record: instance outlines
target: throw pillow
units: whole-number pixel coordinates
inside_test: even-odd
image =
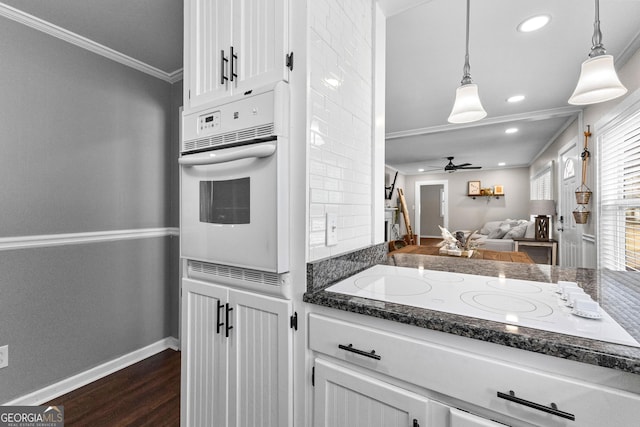
[[[527,223],[526,223],[519,225],[510,229],[505,235],[502,239],[524,238],[527,228]]]
[[[528,221],[526,231],[524,237],[527,238],[531,239],[535,238],[535,222],[533,221]]]
[[[510,230],[510,226],[508,225],[502,225],[497,229],[495,230],[490,233],[489,234],[487,238],[490,239],[499,239],[503,238],[506,233]]]
[[[499,228],[502,222],[503,221],[490,221],[486,223],[485,223],[479,232],[479,233],[484,235],[488,235]]]
[[[502,222],[500,226],[507,225],[511,228],[516,226],[519,225],[519,221],[518,220],[506,219],[506,220]]]

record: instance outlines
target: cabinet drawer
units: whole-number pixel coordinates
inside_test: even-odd
[[[316,314],[310,314],[310,349],[452,397],[507,416],[537,425],[554,426],[572,426],[633,425],[640,417],[640,395],[587,382],[540,371],[506,360],[493,359],[456,348],[404,336]],[[557,411],[576,417],[574,421],[563,417]],[[557,406],[556,414],[549,413],[554,411],[552,406]]]

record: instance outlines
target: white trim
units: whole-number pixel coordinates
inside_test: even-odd
[[[44,247],[112,241],[148,238],[170,236],[179,236],[179,228],[169,228],[155,228],[91,232],[60,234],[8,237],[0,238],[0,251],[30,248]]]
[[[2,404],[4,406],[24,406],[39,405],[63,395],[102,378],[136,363],[167,349],[178,351],[178,340],[173,337],[168,337],[152,344],[122,356],[85,371],[48,386],[41,389]]]
[[[30,27],[62,40],[80,47],[124,65],[165,81],[173,84],[182,79],[183,68],[168,73],[150,65],[82,36],[10,6],[0,2],[0,15],[12,20]]]
[[[582,111],[582,108],[571,106],[562,107],[525,113],[496,117],[487,119],[477,122],[462,124],[448,124],[408,130],[392,132],[386,134],[387,140],[423,135],[467,128],[519,121],[534,121],[567,116],[572,116]]]

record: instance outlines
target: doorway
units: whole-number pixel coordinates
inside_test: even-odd
[[[580,267],[582,263],[581,261],[582,247],[582,229],[577,225],[573,216],[573,209],[576,205],[575,198],[575,191],[579,184],[580,160],[580,148],[578,145],[578,139],[574,138],[572,141],[561,149],[558,156],[558,172],[560,189],[558,201],[558,225],[557,229],[558,233],[559,249],[559,265],[566,267]]]
[[[437,238],[442,235],[438,226],[448,228],[448,181],[444,180],[439,181],[417,181],[415,185],[415,193],[414,232],[420,238]]]

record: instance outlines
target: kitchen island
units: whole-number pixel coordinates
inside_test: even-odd
[[[509,426],[599,427],[603,425],[633,426],[640,417],[640,349],[638,339],[639,276],[633,273],[437,256],[399,253],[388,255],[384,246],[379,245],[347,254],[307,264],[307,312],[308,350],[311,356],[314,416],[314,426],[341,425],[334,420],[349,420],[349,425]],[[582,319],[569,312],[556,292],[558,280],[578,283],[603,308],[602,319]],[[480,313],[470,302],[498,302],[511,311],[523,314],[517,318]],[[527,304],[535,299],[554,314],[544,314],[535,327],[528,327],[523,317],[532,317]],[[621,335],[601,335],[579,330],[587,325],[599,329],[598,325],[614,326]],[[397,422],[372,423],[367,414],[388,411]],[[559,318],[574,328],[552,332],[557,325],[550,320]],[[521,294],[540,291],[535,298]]]
[[[382,258],[373,250],[372,255],[349,254],[342,259],[332,259],[320,261],[308,265],[308,291],[304,296],[305,302],[406,324],[542,354],[628,372],[640,375],[640,348],[519,326],[434,310],[335,293],[326,291],[327,287],[377,262],[400,267],[421,268],[431,270],[528,280],[555,284],[560,280],[577,282],[617,322],[634,338],[640,342],[640,319],[637,314],[640,310],[640,274],[632,272],[616,272],[579,268],[569,268],[546,265],[527,264],[399,253]]]

